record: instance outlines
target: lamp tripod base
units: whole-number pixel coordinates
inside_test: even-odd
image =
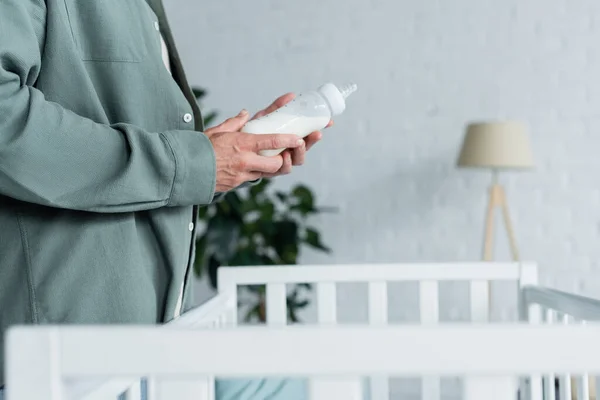
[[[497,208],[500,208],[507,233],[508,238],[513,261],[519,260],[519,255],[516,243],[514,232],[508,210],[505,192],[503,187],[498,183],[494,174],[494,182],[490,188],[485,227],[485,234],[483,254],[483,260],[491,262],[493,258],[494,232],[494,214]],[[492,308],[492,284],[488,280],[488,315],[491,315]]]
[[[507,231],[512,257],[515,261],[519,259],[519,255],[512,225],[509,215],[505,192],[502,186],[495,182],[490,189],[490,195],[487,210],[485,229],[485,237],[483,255],[483,261],[492,261],[493,257],[494,231],[494,213],[498,207],[500,208],[502,213],[504,224]]]

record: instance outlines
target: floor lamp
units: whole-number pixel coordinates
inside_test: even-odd
[[[489,169],[492,173],[492,183],[490,187],[485,226],[483,260],[491,261],[493,257],[494,229],[494,214],[497,208],[501,209],[503,220],[508,237],[513,260],[518,260],[519,256],[504,189],[498,182],[498,175],[501,170],[519,170],[533,168],[533,161],[526,126],[519,122],[507,121],[509,122],[488,122],[472,123],[468,125],[457,164],[460,167]]]
[[[509,214],[505,192],[502,186],[498,181],[498,173],[503,170],[520,170],[533,168],[534,164],[526,126],[522,123],[515,121],[507,121],[503,122],[482,122],[468,124],[457,164],[459,167],[489,169],[492,174],[492,182],[489,193],[485,224],[483,254],[483,261],[492,261],[493,257],[494,235],[494,216],[496,209],[500,209],[510,245],[513,260],[519,260],[519,254],[513,228]],[[491,312],[491,287],[488,285],[489,305]]]

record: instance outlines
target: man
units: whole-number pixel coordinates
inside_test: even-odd
[[[293,165],[302,165],[306,150],[322,137],[318,131],[303,140],[295,135],[252,135],[238,132],[249,118],[245,111],[218,126],[204,130],[200,113],[186,79],[160,0],[0,0],[0,342],[5,329],[13,324],[100,323],[166,323],[189,308],[197,208],[217,200],[220,194],[256,180],[289,173]],[[288,93],[257,115],[269,113],[294,98]],[[260,157],[260,149],[289,148],[281,156]]]

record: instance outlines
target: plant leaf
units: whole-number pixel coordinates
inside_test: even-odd
[[[279,263],[271,257],[270,257],[266,255],[262,255],[261,258],[261,265],[270,265],[268,266],[276,265]]]
[[[205,114],[203,114],[203,123],[205,127],[210,127],[217,116],[217,112],[213,111]]]
[[[299,231],[299,226],[295,221],[289,220],[282,221],[279,221],[274,224],[276,233],[274,236],[270,237],[270,242],[283,264],[297,264],[297,259],[299,247],[299,239],[298,235]]]
[[[213,289],[217,289],[218,285],[217,278],[217,271],[218,269],[221,265],[219,261],[215,257],[211,255],[209,258],[208,263],[208,273],[209,279],[211,286]]]
[[[303,216],[316,212],[314,205],[314,197],[312,191],[307,187],[303,185],[298,185],[293,189],[292,194],[296,200],[295,204],[290,207],[291,210],[299,211]]]
[[[220,218],[214,218],[209,221],[206,232],[206,249],[219,260],[225,263],[233,257],[237,249],[239,241],[241,226],[237,220],[221,216]]]
[[[197,239],[195,244],[196,246],[195,251],[194,270],[196,274],[199,278],[203,278],[206,267],[206,236],[202,235],[199,239]]]
[[[242,201],[238,193],[234,191],[230,191],[225,195],[221,201],[215,204],[217,210],[224,214],[233,218],[240,222],[243,222],[243,208]]]
[[[261,181],[256,184],[250,186],[249,190],[250,196],[255,197],[264,192],[271,182],[271,180],[267,178],[262,178]]]
[[[328,253],[332,251],[321,242],[320,233],[315,230],[311,228],[307,228],[306,231],[306,236],[304,240],[307,244],[316,249],[318,249],[322,251]]]
[[[192,92],[197,100],[198,100],[206,96],[207,95],[207,91],[205,89],[197,87],[192,87]]]
[[[242,266],[252,266],[261,265],[263,261],[261,257],[257,252],[255,246],[248,246],[239,249],[230,259],[229,265]]]
[[[309,300],[303,300],[301,301],[296,303],[295,306],[298,309],[302,309],[308,306],[309,304]]]
[[[280,201],[284,203],[286,202],[289,196],[289,195],[283,192],[279,191],[278,190],[275,194]]]
[[[210,206],[205,206],[203,207],[199,207],[198,210],[198,219],[201,220],[205,220],[208,215],[210,210]]]
[[[246,286],[245,289],[254,294],[260,295],[264,295],[266,291],[266,286],[264,285],[248,285],[250,286]]]
[[[274,216],[275,212],[275,205],[271,202],[263,202],[259,207],[260,212],[261,214],[261,218],[263,218],[267,220],[272,220]]]
[[[257,304],[254,306],[249,310],[244,318],[244,322],[247,323],[252,322],[253,318],[259,319],[260,313],[260,304]]]
[[[298,318],[296,313],[294,309],[288,308],[288,318],[289,322],[293,323],[297,323],[299,322],[299,318]]]
[[[307,186],[303,185],[298,185],[293,189],[292,194],[303,204],[309,205],[312,207],[314,203],[314,197],[312,192]]]

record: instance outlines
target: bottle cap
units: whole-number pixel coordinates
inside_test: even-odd
[[[339,88],[331,83],[327,83],[319,88],[318,91],[327,101],[331,109],[332,115],[338,115],[342,113],[345,109],[345,101],[348,96],[352,93],[357,90],[357,84],[348,84],[344,85]]]

